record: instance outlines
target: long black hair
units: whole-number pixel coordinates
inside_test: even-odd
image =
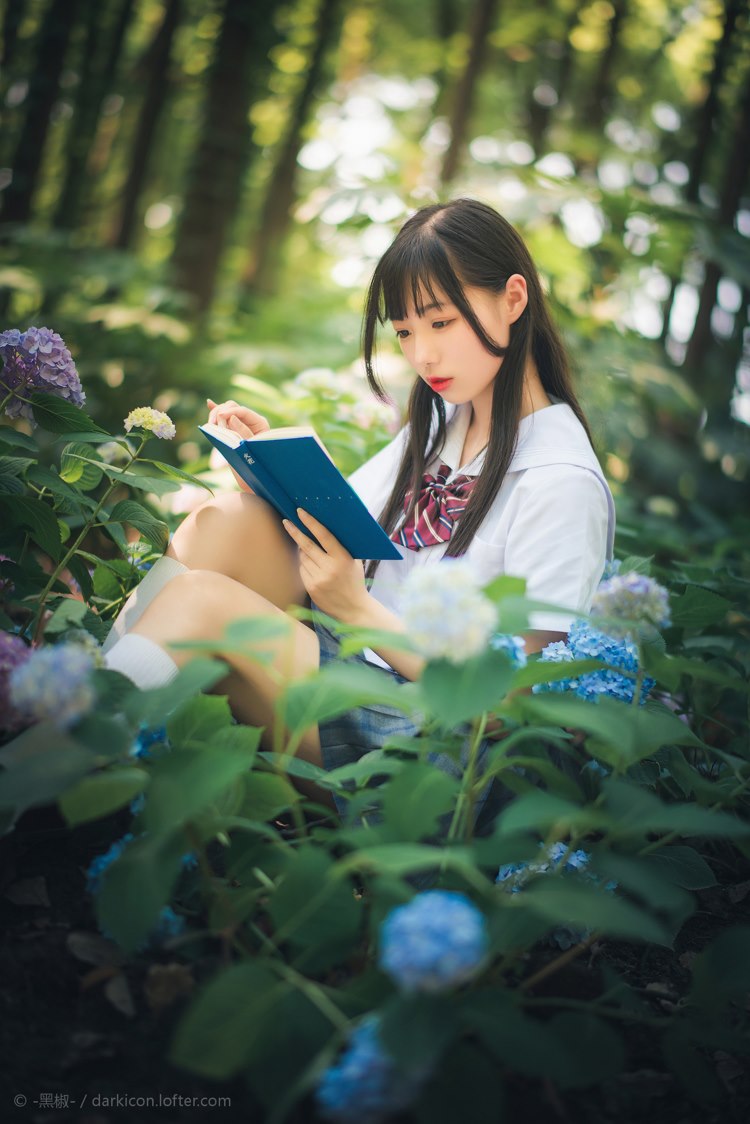
[[[527,358],[533,356],[544,391],[570,405],[591,441],[590,429],[573,390],[568,359],[560,336],[551,319],[536,270],[524,241],[512,225],[491,207],[476,200],[462,198],[421,208],[405,223],[375,269],[366,299],[362,335],[363,352],[368,381],[377,398],[388,399],[372,368],[377,327],[387,321],[404,319],[410,300],[419,316],[439,289],[455,305],[489,353],[501,359],[502,376],[494,379],[489,439],[484,462],[464,512],[455,529],[448,551],[453,557],[464,553],[486,516],[506,475],[516,444]],[[392,491],[378,521],[390,536],[399,521],[408,491],[412,493],[407,520],[413,513],[426,465],[443,445],[446,429],[445,403],[421,378],[415,379],[408,405],[409,435]],[[504,291],[508,278],[517,272],[527,281],[528,303],[510,329],[509,345],[503,348],[487,336],[466,298],[464,286],[483,288],[497,294]],[[378,561],[368,563],[367,577],[373,577]]]

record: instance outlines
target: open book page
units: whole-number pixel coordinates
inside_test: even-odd
[[[206,423],[200,427],[203,431],[210,434],[231,448],[237,448],[244,441],[279,440],[303,437],[312,437],[320,446],[332,462],[331,455],[313,428],[309,426],[296,426],[280,427],[264,431],[260,433],[246,438],[227,428],[210,423]]]

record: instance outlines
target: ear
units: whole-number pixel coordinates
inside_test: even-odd
[[[528,293],[526,280],[521,274],[515,273],[508,278],[504,292],[509,319],[511,323],[515,322],[522,314],[528,303]]]

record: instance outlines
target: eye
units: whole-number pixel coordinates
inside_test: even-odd
[[[439,330],[449,325],[453,321],[449,320],[442,320],[433,322],[432,327]]]
[[[409,329],[396,329],[396,336],[399,340],[403,340],[407,338],[409,334]]]

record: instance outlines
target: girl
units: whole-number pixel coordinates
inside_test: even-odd
[[[191,653],[167,650],[171,642],[220,638],[227,624],[237,618],[283,613],[287,606],[311,603],[338,621],[388,632],[402,632],[400,594],[405,576],[416,567],[434,566],[445,556],[466,555],[485,582],[503,573],[525,577],[528,597],[565,606],[570,613],[535,613],[525,641],[529,653],[565,636],[573,615],[587,612],[606,560],[612,556],[614,505],[572,386],[564,347],[551,320],[531,257],[517,231],[491,208],[475,200],[461,199],[420,209],[408,220],[375,269],[366,302],[363,339],[367,377],[376,396],[385,397],[372,368],[377,326],[389,321],[416,376],[409,403],[407,423],[393,441],[353,474],[349,481],[400,549],[403,559],[362,565],[317,521],[302,511],[299,516],[320,546],[247,490],[212,499],[183,521],[164,557],[149,572],[116,621],[107,644],[107,663],[146,687],[168,682]],[[238,720],[271,729],[279,679],[302,676],[337,655],[337,638],[317,621],[314,630],[293,619],[293,645],[279,642],[273,672],[235,654],[224,655],[232,671],[221,685]],[[308,731],[299,754],[327,770],[357,758],[394,734],[417,733],[408,719],[384,708],[363,707]],[[419,678],[423,660],[386,644],[355,657],[400,680]],[[209,420],[247,437],[270,427],[264,417],[231,401],[218,405],[210,400]],[[457,769],[448,757],[435,759],[440,768]]]

